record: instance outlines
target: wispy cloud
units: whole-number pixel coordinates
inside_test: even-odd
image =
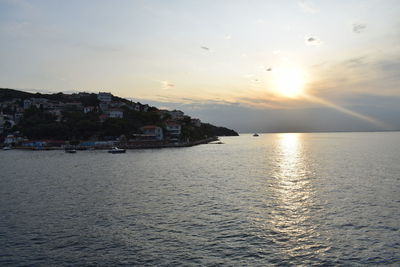
[[[232,36],[228,34],[224,36],[224,39],[227,40],[231,40],[232,38]]]
[[[352,29],[354,33],[362,33],[367,27],[367,25],[363,23],[354,23]]]
[[[321,41],[318,37],[312,36],[307,36],[309,37],[305,37],[305,42],[307,45],[318,46],[322,45],[323,44],[322,39]]]
[[[298,2],[298,4],[301,8],[304,11],[308,13],[309,13],[313,14],[318,12],[319,11],[308,2],[304,1],[306,0],[302,0]]]
[[[176,86],[174,85],[176,84],[174,84],[169,81],[166,80],[164,81],[159,82],[161,83],[162,89],[169,89]]]
[[[247,74],[243,75],[244,78],[248,78],[248,79],[256,77],[255,76],[255,74]]]
[[[400,59],[398,52],[394,51],[383,54],[379,53],[369,53],[320,65],[313,66],[312,70],[314,78],[308,85],[311,94],[333,98],[344,98],[352,95],[356,95],[361,93],[377,95],[400,96],[399,88],[400,82]]]

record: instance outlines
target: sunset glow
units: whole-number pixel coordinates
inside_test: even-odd
[[[107,92],[139,102],[171,109],[181,109],[195,117],[218,124],[230,126],[244,132],[260,131],[283,132],[303,131],[392,130],[400,128],[399,116],[400,110],[400,53],[398,27],[400,23],[399,2],[395,0],[316,1],[312,0],[274,1],[255,0],[251,5],[244,1],[186,1],[120,1],[118,5],[107,1],[67,1],[60,6],[53,1],[0,0],[1,71],[0,76],[1,87],[44,92]]]
[[[278,70],[275,77],[274,91],[278,94],[285,97],[294,98],[300,97],[304,93],[305,87],[305,80],[303,72],[299,69],[293,68],[288,68],[286,69]]]

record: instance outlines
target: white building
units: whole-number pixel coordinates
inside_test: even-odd
[[[15,124],[16,123],[12,120],[12,116],[8,115],[6,115],[1,112],[0,115],[0,133],[3,133],[6,128],[12,128]]]
[[[172,136],[179,136],[181,133],[181,125],[177,123],[173,122],[167,122],[165,126],[166,129],[168,133]]]
[[[86,108],[85,106],[83,110],[85,114],[90,112],[94,111],[95,107],[93,106],[86,106]]]
[[[5,139],[4,143],[5,145],[9,145],[17,143],[17,138],[13,135],[7,135],[7,137]]]
[[[172,110],[174,111],[169,111],[169,113],[171,117],[171,119],[175,120],[179,120],[184,118],[184,112],[183,112],[179,110]]]
[[[102,102],[111,102],[112,100],[112,96],[114,96],[110,93],[104,92],[99,92],[97,96],[98,100]]]
[[[143,112],[147,112],[149,108],[149,105],[145,104],[146,105],[142,105],[142,110]]]
[[[107,111],[108,109],[108,103],[106,102],[100,102],[99,104],[99,108],[103,111]]]
[[[163,140],[163,132],[162,128],[154,125],[148,125],[141,128],[141,129],[144,134],[147,135],[154,137],[157,140]]]
[[[201,127],[201,120],[199,119],[193,118],[192,120],[191,118],[191,123],[196,127]]]
[[[109,118],[123,118],[123,112],[121,110],[117,110],[115,109],[113,110],[109,110],[108,112]]]
[[[23,108],[25,109],[29,109],[32,105],[32,101],[28,99],[25,99],[23,104]]]
[[[139,112],[140,110],[140,105],[138,103],[134,103],[136,104],[133,104],[133,107],[135,111]]]

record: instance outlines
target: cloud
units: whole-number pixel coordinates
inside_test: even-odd
[[[172,83],[168,81],[161,81],[162,89],[169,89],[176,86],[175,85],[175,84]]]
[[[367,94],[391,96],[400,96],[399,88],[400,84],[400,58],[398,50],[393,51],[385,51],[383,54],[381,51],[362,54],[348,58],[344,58],[314,66],[313,67],[314,78],[309,82],[307,86],[310,94],[331,99],[343,99],[351,95]]]
[[[257,19],[256,22],[258,24],[264,24],[265,22],[265,20],[263,19]]]
[[[245,78],[252,78],[256,76],[253,74],[246,74],[242,76]]]
[[[311,37],[305,37],[305,42],[307,45],[318,46],[322,45],[323,42],[319,38],[314,36],[315,37],[309,36]]]
[[[318,12],[318,10],[309,3],[304,0],[299,1],[298,3],[302,10],[308,13],[309,13],[313,14]]]
[[[190,116],[199,118],[203,121],[217,125],[232,128],[241,132],[293,132],[316,131],[358,131],[379,130],[380,128],[366,121],[354,117],[326,106],[317,105],[313,107],[281,108],[274,107],[274,103],[268,98],[264,99],[247,97],[243,97],[238,100],[240,104],[236,102],[218,101],[211,99],[184,101],[180,99],[170,99],[166,98],[162,101],[146,100],[140,100],[140,102],[169,109],[180,109]],[[359,103],[355,106],[345,106],[359,113],[368,115],[394,125],[394,128],[399,129],[400,125],[398,118],[400,110],[397,104],[398,98],[392,101],[393,106],[383,109],[381,105],[376,105],[376,102],[382,102],[383,106],[389,98],[377,98],[372,95],[368,95],[353,99],[351,103]]]
[[[353,27],[352,29],[354,33],[360,33],[364,31],[365,31],[365,30],[367,26],[366,24],[360,23],[355,23],[354,22]]]
[[[344,67],[352,68],[356,68],[362,66],[364,66],[369,63],[366,61],[368,57],[364,55],[365,56],[354,57],[344,61],[342,63]]]

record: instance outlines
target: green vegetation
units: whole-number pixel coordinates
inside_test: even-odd
[[[0,89],[0,103],[9,103],[2,106],[2,112],[11,117],[22,111],[23,115],[12,128],[7,120],[3,126],[3,139],[6,134],[18,131],[30,139],[46,139],[75,141],[80,140],[114,140],[123,135],[128,139],[136,134],[141,134],[141,128],[146,125],[154,125],[162,128],[166,134],[166,124],[172,119],[168,111],[161,112],[157,108],[133,102],[129,100],[112,96],[112,102],[106,105],[117,105],[119,112],[123,113],[123,118],[112,118],[107,110],[103,111],[96,94],[90,93],[68,94],[59,93],[53,94],[28,93],[10,89]],[[181,126],[181,133],[179,137],[180,141],[195,141],[214,136],[229,135],[238,135],[235,131],[222,127],[218,127],[208,124],[195,125],[189,116],[184,117],[173,121]],[[24,107],[24,101],[28,101],[31,107]],[[93,110],[84,112],[83,107],[89,107]]]

